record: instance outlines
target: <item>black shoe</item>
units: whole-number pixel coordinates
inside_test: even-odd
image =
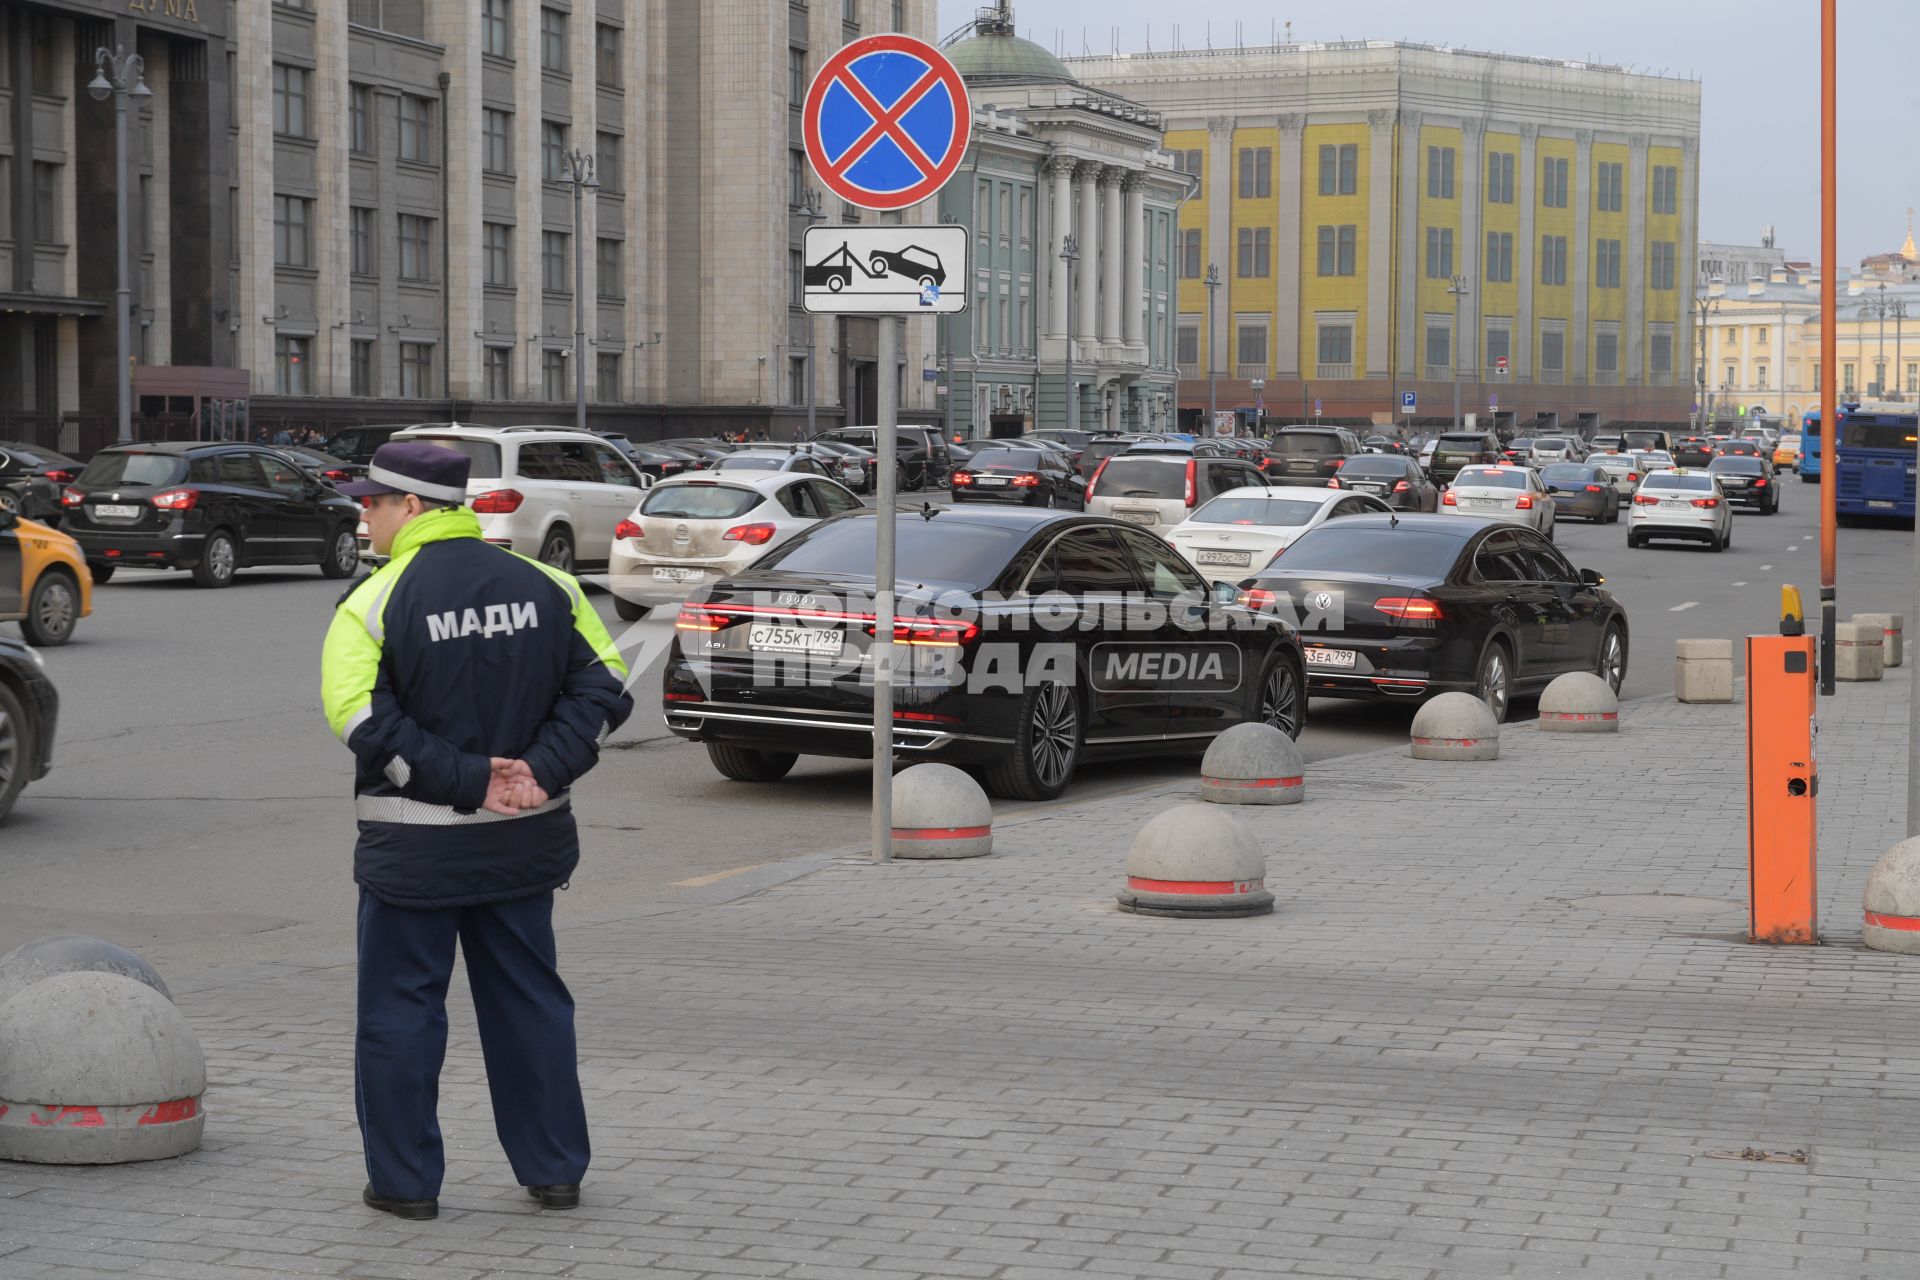
[[[405,1220],[430,1220],[438,1217],[437,1198],[418,1200],[401,1199],[385,1196],[376,1192],[369,1183],[363,1191],[363,1201],[367,1206]]]
[[[567,1210],[577,1208],[580,1202],[580,1183],[531,1186],[526,1188],[532,1198],[539,1202],[543,1209],[558,1210]]]

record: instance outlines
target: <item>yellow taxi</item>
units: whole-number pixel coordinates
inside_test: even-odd
[[[1802,443],[1801,436],[1796,433],[1786,433],[1781,435],[1773,451],[1772,460],[1776,467],[1791,467],[1797,470],[1800,457]]]
[[[92,579],[76,542],[69,536],[43,524],[22,518],[13,511],[0,510],[0,622],[17,621],[27,642],[39,648],[66,644],[79,620],[90,615]]]

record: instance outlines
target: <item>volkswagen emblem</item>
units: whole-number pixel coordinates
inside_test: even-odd
[[[1330,592],[1319,592],[1314,595],[1311,602],[1314,609],[1318,612],[1327,612],[1333,607],[1334,597]]]

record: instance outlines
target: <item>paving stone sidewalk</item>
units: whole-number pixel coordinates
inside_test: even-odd
[[[1618,737],[1555,736],[1510,726],[1497,764],[1424,763],[1390,750],[1315,766],[1305,806],[1239,811],[1267,848],[1276,915],[1213,923],[1142,919],[1113,909],[1132,833],[1182,794],[1172,789],[1044,809],[1000,827],[993,858],[939,865],[818,857],[712,885],[650,912],[572,923],[562,934],[563,965],[574,983],[596,1159],[582,1210],[543,1216],[518,1192],[494,1140],[470,1009],[457,1005],[442,1101],[450,1168],[438,1222],[401,1224],[358,1206],[364,1172],[351,1111],[352,956],[181,979],[175,990],[207,1048],[212,1078],[206,1148],[180,1161],[102,1169],[0,1165],[0,1277],[281,1277],[696,1277],[1244,1280],[1275,1275],[1425,1280],[1518,1276],[1842,1280],[1920,1276],[1920,1034],[1910,1005],[1920,961],[1862,949],[1858,900],[1867,868],[1902,833],[1908,669],[1821,704],[1823,947],[1777,950],[1746,945],[1743,708],[1631,704]],[[1746,1149],[1808,1153],[1804,1165],[1727,1158]]]

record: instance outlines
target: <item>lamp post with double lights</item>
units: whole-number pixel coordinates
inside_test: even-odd
[[[1218,291],[1222,283],[1216,264],[1210,263],[1203,282],[1208,292],[1208,306],[1206,340],[1206,352],[1208,368],[1208,414],[1205,430],[1200,434],[1209,437],[1214,435],[1217,416],[1217,364],[1213,339],[1214,315]]]
[[[1066,294],[1066,333],[1064,369],[1065,377],[1065,427],[1078,430],[1079,424],[1076,412],[1076,387],[1074,377],[1074,322],[1075,310],[1073,296],[1075,268],[1080,255],[1076,236],[1070,233],[1064,236],[1059,256],[1065,264]]]
[[[575,271],[574,276],[575,311],[575,385],[576,427],[583,432],[587,429],[586,366],[586,302],[584,292],[584,223],[583,200],[586,193],[600,187],[594,172],[595,158],[584,150],[576,149],[564,153],[563,181],[572,187],[574,208]]]
[[[131,442],[131,311],[129,271],[127,120],[129,98],[145,100],[152,96],[143,78],[144,62],[140,56],[117,46],[112,53],[103,47],[96,50],[96,75],[88,86],[89,95],[98,103],[115,98],[115,163],[116,189],[117,285],[116,292],[118,377],[118,407],[117,440],[121,443]]]
[[[1709,319],[1720,311],[1721,301],[1720,297],[1705,296],[1696,298],[1694,308],[1699,345],[1699,354],[1696,375],[1696,403],[1693,423],[1696,433],[1703,434],[1711,418],[1708,379],[1708,353]]]
[[[1453,405],[1453,431],[1460,432],[1462,420],[1460,378],[1460,314],[1461,299],[1469,294],[1469,280],[1463,275],[1453,275],[1446,291],[1453,300],[1453,328],[1451,336],[1452,347],[1451,354]]]

